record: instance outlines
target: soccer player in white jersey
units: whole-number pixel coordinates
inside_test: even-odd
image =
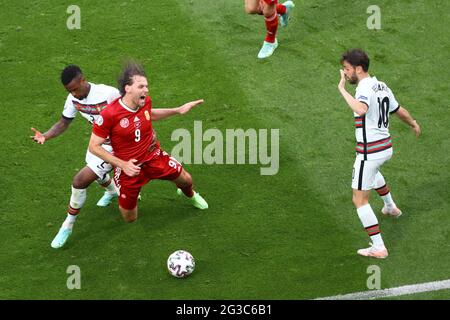
[[[92,124],[99,115],[101,110],[120,96],[118,89],[107,85],[90,83],[85,78],[80,68],[74,65],[69,65],[61,72],[61,82],[69,93],[60,120],[53,125],[49,130],[44,133],[32,128],[35,134],[31,138],[39,144],[43,144],[48,140],[56,137],[63,133],[69,126],[74,118],[79,113]],[[72,184],[72,192],[68,209],[67,216],[58,233],[50,245],[54,248],[59,248],[64,245],[72,232],[73,225],[79,212],[86,200],[86,190],[91,183],[96,181],[107,190],[97,204],[99,206],[107,206],[117,194],[114,187],[114,183],[109,176],[112,166],[88,151],[86,154],[86,166],[83,168],[74,176]],[[101,146],[110,153],[112,149],[108,142]]]
[[[421,131],[419,124],[415,121],[404,107],[400,106],[389,87],[375,77],[371,77],[368,72],[370,60],[365,52],[359,49],[352,49],[343,54],[341,60],[343,67],[340,71],[341,77],[338,87],[340,92],[354,113],[356,132],[356,158],[353,169],[352,183],[353,195],[353,202],[357,209],[358,215],[372,242],[371,247],[356,251],[359,255],[380,258],[386,258],[388,253],[382,238],[377,218],[369,203],[370,190],[375,189],[384,201],[383,214],[399,217],[402,213],[393,200],[384,178],[380,171],[381,166],[392,157],[393,151],[389,128],[390,114],[395,113],[401,120],[409,125],[418,137]],[[355,98],[345,90],[346,79],[351,84],[357,84]]]

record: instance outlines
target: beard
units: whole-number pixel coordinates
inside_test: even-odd
[[[353,73],[350,78],[349,76],[347,79],[349,82],[349,83],[353,85],[358,83],[358,79],[355,73]]]

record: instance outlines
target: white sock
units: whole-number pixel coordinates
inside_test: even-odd
[[[390,191],[389,193],[383,196],[380,197],[383,199],[385,205],[389,208],[391,208],[396,207],[396,206],[393,200]]]
[[[77,189],[72,186],[72,192],[69,205],[69,211],[67,216],[63,224],[63,227],[72,229],[73,225],[76,220],[77,215],[79,211],[86,201],[87,195],[86,189]]]
[[[106,192],[110,194],[115,194],[117,193],[114,181],[111,179],[109,175],[106,175],[104,179],[98,179],[96,180],[98,184],[105,188]],[[106,187],[104,186],[107,182],[108,184]]]
[[[357,209],[357,212],[360,220],[370,237],[374,246],[377,247],[383,247],[384,245],[383,239],[382,239],[377,219],[369,203]]]
[[[84,204],[86,200],[87,196],[87,194],[86,189],[77,189],[72,186],[72,192],[70,200],[70,207],[74,209],[80,209]]]
[[[116,194],[115,185],[113,180],[111,178],[109,185],[105,187],[107,193],[112,194]]]
[[[64,222],[63,223],[62,227],[66,229],[68,229],[66,228],[72,229],[77,217],[77,215],[72,215],[68,213],[66,218]]]

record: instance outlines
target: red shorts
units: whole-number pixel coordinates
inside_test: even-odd
[[[172,157],[166,152],[160,149],[159,149],[151,160],[143,163],[139,175],[132,177],[128,176],[119,168],[115,168],[114,175],[114,181],[119,192],[119,205],[123,208],[129,210],[134,209],[137,204],[137,200],[142,186],[155,179],[168,180],[174,180],[178,178],[182,171],[182,166],[176,159]]]

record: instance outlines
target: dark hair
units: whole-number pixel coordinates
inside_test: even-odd
[[[137,75],[140,76],[146,77],[145,71],[141,65],[133,61],[128,61],[125,65],[123,70],[118,79],[118,88],[120,92],[121,96],[125,94],[125,86],[128,85],[132,85],[133,83],[133,77]]]
[[[61,81],[64,86],[68,85],[72,80],[81,75],[82,75],[82,71],[81,70],[78,66],[74,65],[67,65],[69,66],[65,67],[61,74]]]
[[[354,67],[361,66],[364,71],[367,72],[369,68],[370,60],[368,56],[363,50],[359,49],[350,49],[342,55],[341,60],[341,64],[345,61],[347,62]]]

